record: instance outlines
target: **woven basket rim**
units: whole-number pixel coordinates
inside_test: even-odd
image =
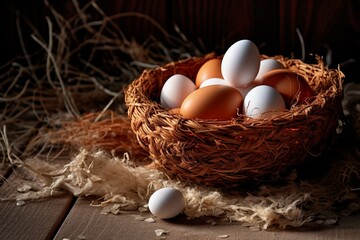
[[[293,105],[291,109],[286,109],[277,111],[278,114],[265,118],[256,119],[240,114],[235,118],[228,120],[206,119],[184,119],[181,115],[171,113],[170,109],[163,108],[160,103],[139,92],[142,97],[140,102],[132,102],[128,95],[129,91],[137,91],[133,88],[134,82],[138,81],[145,74],[150,74],[153,72],[162,71],[175,66],[173,65],[185,63],[192,59],[198,59],[203,58],[207,59],[218,58],[222,58],[213,52],[201,57],[192,57],[175,62],[171,62],[162,66],[152,69],[147,69],[125,89],[127,107],[132,106],[146,106],[149,108],[156,108],[156,116],[166,119],[172,118],[182,122],[183,125],[191,128],[195,128],[199,125],[209,127],[215,127],[217,126],[221,128],[234,127],[235,124],[244,130],[251,128],[267,128],[273,125],[290,124],[305,118],[313,113],[317,110],[321,109],[326,102],[334,100],[334,98],[342,98],[343,91],[342,86],[344,75],[339,68],[337,69],[329,69],[324,63],[321,57],[317,55],[315,57],[317,63],[313,64],[307,64],[299,59],[292,59],[279,55],[271,56],[265,55],[261,55],[261,59],[272,58],[278,60],[284,64],[288,61],[300,62],[300,63],[321,69],[325,72],[329,72],[338,77],[336,79],[332,79],[333,88],[318,93],[306,102],[298,105]]]

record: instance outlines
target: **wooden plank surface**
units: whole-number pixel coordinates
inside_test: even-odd
[[[91,200],[87,199],[80,199],[72,206],[72,197],[68,195],[30,202],[22,206],[16,206],[16,202],[0,202],[0,239],[110,239],[160,239],[155,234],[155,229],[161,229],[168,231],[166,239],[221,239],[221,236],[227,236],[227,239],[252,239],[265,240],[286,239],[291,240],[300,239],[309,240],[315,239],[319,240],[344,239],[357,239],[360,232],[360,215],[352,216],[340,219],[339,225],[325,228],[312,229],[295,229],[291,231],[274,230],[264,231],[253,231],[249,228],[241,226],[239,223],[226,223],[218,221],[216,225],[212,225],[207,219],[187,220],[184,216],[180,216],[172,220],[167,221],[154,218],[156,222],[152,223],[138,220],[134,216],[141,214],[138,212],[124,212],[118,215],[105,215],[101,214],[102,208],[99,208],[90,206]],[[1,198],[14,192],[14,188],[5,183],[0,189]],[[141,213],[145,217],[154,217],[149,213]],[[10,179],[14,178],[13,174]]]
[[[24,205],[18,206],[15,201],[10,201],[0,202],[0,239],[19,239],[23,240],[27,239],[31,240],[35,239],[39,240],[46,239],[52,239],[72,205],[73,201],[73,196],[66,194],[62,194],[62,195],[55,197],[33,201],[26,201]],[[22,181],[13,174],[9,177],[9,180],[0,187],[0,198],[5,198],[16,192],[17,188]]]
[[[135,219],[134,215],[139,215],[139,212],[132,212],[122,213],[118,215],[104,215],[100,213],[102,209],[90,206],[91,200],[78,200],[68,215],[58,233],[54,238],[58,240],[67,239],[160,239],[155,234],[155,229],[162,229],[168,232],[165,239],[215,239],[221,239],[227,235],[227,239],[236,239],[273,240],[278,239],[299,240],[297,239],[307,240],[356,239],[360,233],[360,216],[353,216],[342,219],[338,226],[334,226],[326,228],[312,229],[298,229],[291,231],[283,231],[279,230],[267,231],[253,231],[249,228],[241,226],[239,223],[217,223],[215,226],[205,219],[189,220],[182,216],[167,221],[154,218],[156,222],[152,223],[141,221]],[[142,215],[149,218],[153,216],[148,213]]]
[[[8,164],[4,162],[5,163],[0,164],[0,188],[1,186],[4,182],[6,178],[10,175],[11,171],[11,169]]]

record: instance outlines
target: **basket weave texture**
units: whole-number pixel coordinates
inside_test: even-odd
[[[191,120],[185,119],[164,109],[159,103],[161,89],[166,80],[174,74],[183,74],[194,80],[199,68],[208,60],[214,58],[222,58],[211,53],[201,57],[195,57],[171,63],[161,67],[146,70],[126,88],[125,98],[132,129],[136,135],[139,143],[150,155],[155,166],[170,176],[194,183],[210,186],[221,187],[234,187],[250,181],[261,181],[278,177],[280,173],[288,171],[309,156],[321,153],[328,143],[328,139],[335,133],[341,106],[343,73],[338,69],[328,69],[318,56],[316,64],[308,64],[296,59],[290,59],[280,56],[270,57],[278,60],[287,68],[304,77],[315,92],[315,96],[308,99],[305,103],[294,105],[291,109],[282,111],[270,118],[264,119],[254,119],[241,115],[234,119],[226,121],[208,120]],[[264,60],[269,56],[262,56]]]

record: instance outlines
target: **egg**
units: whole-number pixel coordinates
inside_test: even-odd
[[[234,86],[239,87],[243,87],[247,85],[252,82],[255,78],[259,70],[260,62],[260,54],[256,45],[249,40],[245,39],[237,42],[230,46],[225,53],[222,60],[221,67],[221,71],[224,79]]]
[[[221,59],[213,59],[209,60],[202,65],[198,71],[196,76],[195,85],[199,88],[201,84],[208,79],[213,78],[223,78],[221,72]]]
[[[166,81],[162,88],[160,95],[160,102],[163,107],[168,109],[179,108],[181,105],[184,99],[191,93],[196,90],[196,87],[194,83],[187,77],[183,75],[179,74],[175,74],[166,80]]]
[[[224,85],[213,85],[201,88],[200,88],[190,94],[183,102],[180,109],[180,112],[183,117],[189,119],[206,119],[229,120],[237,115],[238,110],[241,105],[243,98],[240,92],[236,89],[232,87]]]
[[[169,112],[170,113],[175,115],[180,114],[180,108],[172,108],[174,109],[170,109]]]
[[[259,82],[263,75],[272,70],[279,69],[283,69],[285,68],[283,64],[281,64],[278,60],[270,58],[266,59],[264,59],[260,61],[260,65],[259,70],[257,76],[256,76],[254,81],[255,81]]]
[[[223,79],[221,78],[211,78],[209,79],[208,79],[202,82],[200,86],[198,87],[201,88],[208,86],[215,85],[225,85],[230,86],[230,83],[229,83]]]
[[[279,92],[275,88],[265,85],[259,85],[250,90],[244,99],[243,106],[243,112],[245,115],[256,119],[269,117],[277,113],[275,112],[286,108],[283,98]]]
[[[230,86],[235,88],[240,92],[243,97],[245,97],[248,92],[254,87],[260,84],[253,82],[251,83],[246,86],[242,87],[235,87],[233,86],[228,82],[223,79],[217,78],[212,78],[203,82],[200,86],[200,88],[207,87],[205,86],[218,85],[223,85]]]
[[[162,219],[167,219],[175,217],[180,214],[183,210],[185,206],[185,202],[182,193],[178,190],[174,188],[170,187],[166,187],[158,190],[153,193],[149,199],[148,204],[149,209],[152,214]]]
[[[293,104],[297,103],[302,103],[305,99],[310,97],[314,95],[311,88],[303,77],[296,73],[288,69],[276,69],[278,70],[273,70],[265,74],[261,79],[261,83],[275,88],[283,97],[286,103],[287,107],[289,107]]]
[[[250,90],[259,85],[259,83],[257,82],[252,82],[246,86],[242,87],[237,87],[237,88],[244,98],[245,98],[245,97],[248,93]]]

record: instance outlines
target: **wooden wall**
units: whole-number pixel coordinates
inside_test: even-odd
[[[307,55],[311,53],[325,56],[331,49],[334,66],[350,59],[355,59],[350,68],[358,68],[358,62],[360,51],[360,0],[354,0],[220,0],[119,0],[115,1],[103,0],[97,2],[108,15],[124,12],[138,12],[143,13],[154,19],[168,32],[176,34],[174,26],[178,26],[181,31],[189,40],[193,42],[204,52],[216,51],[221,52],[235,41],[245,38],[250,39],[256,43],[263,54],[273,55],[280,54],[291,57],[301,58],[301,45],[297,32],[297,28],[303,37]],[[2,39],[1,52],[2,63],[14,56],[21,53],[15,21],[16,11],[27,18],[41,31],[46,31],[47,26],[44,17],[49,13],[42,0],[25,1],[17,0],[1,0],[0,8],[3,13],[0,17],[0,27]],[[161,36],[161,31],[148,22],[136,17],[127,17],[118,22],[127,35],[144,42],[149,35]],[[71,0],[57,1],[48,1],[65,15],[71,16],[75,11]],[[359,74],[353,70],[350,77],[358,79]],[[31,33],[30,29],[24,32],[25,35]],[[88,2],[79,0],[80,5]]]

